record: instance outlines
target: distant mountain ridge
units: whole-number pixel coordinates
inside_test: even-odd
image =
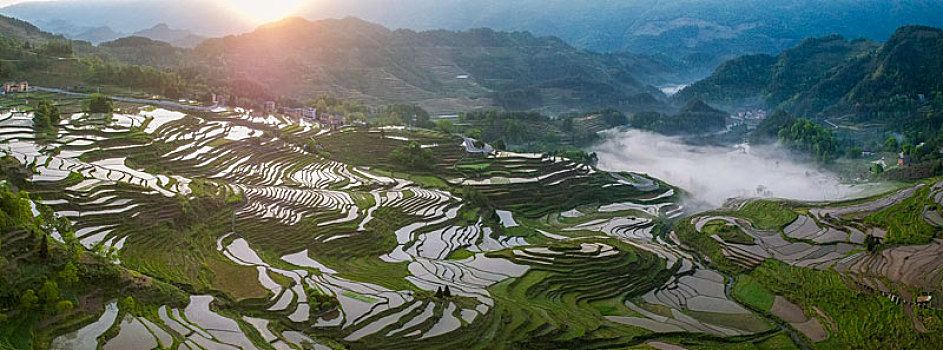
[[[194,34],[190,30],[174,29],[170,28],[166,23],[159,23],[153,27],[140,31],[136,32],[131,36],[145,37],[153,40],[166,42],[178,47],[191,48],[195,47],[204,41],[206,37]]]
[[[729,106],[754,106],[784,109],[792,115],[823,118],[848,116],[860,121],[878,121],[886,123],[914,122],[914,116],[943,117],[938,105],[943,102],[943,29],[923,26],[907,26],[899,28],[885,44],[864,40],[848,40],[836,35],[806,40],[802,44],[775,57],[764,55],[745,56],[725,63],[711,76],[688,87],[673,97],[678,100],[700,99],[713,104]]]
[[[660,106],[663,95],[648,83],[671,68],[646,57],[628,54],[599,54],[576,49],[555,37],[537,37],[525,32],[499,32],[483,29],[455,32],[441,30],[424,32],[405,30],[392,31],[382,26],[352,18],[311,22],[297,17],[262,26],[252,33],[207,40],[194,51],[219,76],[238,77],[261,82],[277,95],[309,97],[319,94],[330,94],[380,103],[417,101],[432,111],[452,111],[494,105],[513,110],[538,109],[554,112],[611,106],[628,110]]]
[[[568,0],[404,0],[393,3],[386,0],[323,0],[310,2],[297,13],[310,20],[353,16],[391,28],[407,28],[419,31],[442,29],[457,31],[486,27],[499,31],[528,31],[538,36],[549,35],[558,37],[575,47],[600,52],[629,52],[654,56],[684,68],[684,73],[675,83],[685,83],[708,75],[724,61],[746,54],[762,53],[775,55],[807,38],[837,33],[846,37],[885,41],[899,26],[911,24],[943,26],[943,5],[937,0],[794,0],[790,1],[774,0],[648,0],[575,2]],[[0,12],[40,24],[47,19],[64,19],[86,27],[109,25],[117,32],[130,33],[164,22],[172,27],[189,30],[199,35],[210,36],[244,33],[253,30],[253,24],[215,0],[166,0],[158,2],[130,0],[121,2],[30,2],[3,8]]]

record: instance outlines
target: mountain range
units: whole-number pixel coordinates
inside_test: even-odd
[[[726,62],[712,75],[679,92],[674,98],[680,100],[699,99],[718,105],[737,107],[781,108],[793,115],[818,118],[845,118],[852,122],[877,122],[902,127],[901,123],[936,120],[943,117],[943,69],[943,29],[923,26],[906,26],[899,29],[883,44],[863,39],[848,40],[838,34],[805,40],[803,43],[776,56],[760,54],[742,57]]]
[[[300,18],[293,18],[262,26],[252,33],[207,40],[194,50],[194,61],[204,62],[213,77],[256,81],[264,85],[275,95],[309,98],[322,93],[376,103],[416,102],[433,112],[456,111],[471,108],[495,105],[513,110],[539,109],[555,112],[613,106],[629,110],[647,108],[661,104],[662,93],[652,86],[664,81],[662,76],[672,74],[672,67],[647,56],[628,54],[600,54],[577,49],[555,37],[538,37],[526,32],[499,32],[488,29],[479,29],[457,32],[440,30],[423,32],[393,30],[354,18],[311,22]]]
[[[300,18],[292,18],[262,26],[250,33],[207,40],[193,49],[175,47],[165,42],[134,36],[93,45],[79,41],[72,42],[71,49],[77,56],[127,64],[153,67],[204,81],[221,93],[256,101],[285,97],[303,101],[325,94],[355,100],[376,106],[394,103],[416,103],[431,112],[446,114],[484,107],[501,107],[508,110],[539,110],[550,113],[594,110],[606,105],[628,111],[666,109],[666,97],[655,87],[676,73],[675,67],[647,56],[624,53],[603,54],[577,49],[554,37],[538,37],[526,32],[497,32],[486,28],[459,32],[391,30],[379,25],[352,18],[311,22]],[[43,34],[47,40],[55,37],[22,21],[3,17],[0,22],[13,28],[5,33],[11,39],[42,44],[25,33]],[[82,77],[71,77],[70,84]],[[86,68],[69,69],[81,72]]]
[[[685,68],[685,83],[708,75],[723,62],[744,54],[764,53],[773,55],[799,44],[803,39],[837,33],[849,38],[863,38],[879,41],[887,40],[896,28],[909,23],[943,27],[943,9],[936,0],[836,0],[832,1],[804,0],[789,1],[767,0],[724,1],[716,0],[652,0],[575,2],[563,0],[525,0],[511,1],[489,0],[406,0],[396,2],[395,6],[384,0],[362,0],[348,1],[324,0],[310,3],[298,11],[298,15],[313,20],[353,16],[394,29],[432,30],[436,29],[459,30],[488,27],[498,31],[528,31],[537,36],[556,36],[575,47],[600,52],[628,52],[656,56]],[[204,36],[218,36],[250,32],[255,25],[231,9],[209,0],[167,0],[159,2],[133,0],[120,2],[84,2],[80,4],[64,1],[26,2],[0,9],[1,13],[30,21],[51,32],[80,36],[94,43],[107,31],[98,27],[107,25],[114,33],[133,33],[163,23]],[[65,21],[85,29],[80,32],[56,30],[49,21]]]

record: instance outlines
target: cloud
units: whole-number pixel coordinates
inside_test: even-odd
[[[705,202],[713,207],[721,206],[726,199],[736,197],[773,197],[804,200],[828,200],[846,198],[861,194],[866,190],[861,186],[843,185],[835,175],[818,169],[814,165],[798,162],[787,151],[775,146],[752,147],[745,145],[734,147],[694,146],[685,144],[678,138],[636,130],[611,130],[605,132],[606,141],[593,149],[599,156],[598,168],[611,171],[628,171],[648,174],[690,192],[697,201]]]

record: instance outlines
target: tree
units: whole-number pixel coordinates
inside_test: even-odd
[[[378,116],[382,123],[387,124],[403,124],[409,126],[423,127],[426,128],[435,126],[429,119],[429,113],[422,108],[416,105],[395,104],[379,109]]]
[[[104,95],[100,94],[92,94],[86,103],[86,109],[88,113],[106,113],[104,114],[112,113],[114,109],[114,105],[112,100],[108,97]]]
[[[899,148],[899,144],[897,139],[893,137],[889,137],[884,143],[884,147],[885,151],[890,152],[898,152]]]
[[[790,126],[779,131],[779,140],[786,146],[792,149],[815,156],[820,162],[827,162],[834,158],[837,154],[837,142],[830,130],[827,130],[807,119],[798,119]]]
[[[443,296],[446,298],[451,298],[452,296],[449,286],[445,286],[445,288],[443,292]]]
[[[36,295],[35,291],[31,289],[28,289],[22,293],[20,297],[20,302],[21,306],[25,309],[32,309],[36,307],[39,301],[39,299]]]
[[[415,141],[410,141],[408,145],[395,149],[391,153],[391,158],[402,166],[408,169],[419,170],[431,170],[435,164],[435,160],[433,152],[429,149],[423,148],[421,144]]]
[[[122,300],[119,305],[119,306],[122,311],[129,312],[135,308],[135,303],[136,305],[134,298],[130,296],[125,297],[127,298],[122,299]]]
[[[447,134],[451,134],[455,132],[455,128],[453,123],[451,121],[447,120],[440,120],[435,122],[436,126],[436,129],[441,132]]]
[[[59,288],[57,283],[51,280],[47,280],[40,289],[37,294],[44,304],[51,306],[54,306],[56,302],[58,302],[60,298]]]
[[[67,300],[62,300],[57,303],[56,302],[55,308],[58,313],[65,313],[71,311],[74,307],[73,303],[71,301]]]
[[[58,273],[59,278],[66,283],[71,284],[78,282],[78,270],[74,264],[70,260],[63,268],[63,270]]]
[[[61,119],[61,113],[57,106],[48,100],[44,99],[39,102],[34,112],[33,121],[33,127],[36,132],[50,134],[50,136],[55,136]]]

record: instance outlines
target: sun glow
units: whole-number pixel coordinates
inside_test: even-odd
[[[306,0],[218,0],[240,13],[248,19],[257,23],[263,23],[277,20],[297,14],[297,12],[303,4],[307,2]]]

